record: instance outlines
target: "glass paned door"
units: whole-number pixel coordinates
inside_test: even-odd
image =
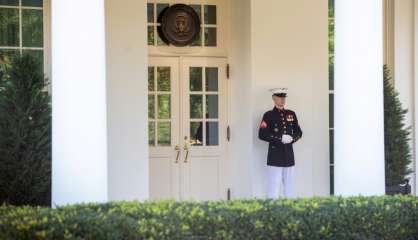
[[[225,182],[226,159],[225,155],[227,142],[226,138],[227,120],[227,101],[226,60],[222,58],[183,58],[181,65],[182,93],[182,133],[184,154],[182,171],[185,173],[181,175],[183,183],[182,187],[183,199],[205,200],[216,199],[226,199]]]
[[[180,199],[180,148],[178,145],[180,127],[179,122],[180,117],[179,104],[179,67],[178,58],[150,58],[148,70],[148,137],[150,160],[150,198],[154,200],[171,198]]]
[[[225,175],[226,163],[226,139],[227,117],[226,111],[227,101],[226,90],[227,86],[226,77],[226,60],[219,58],[188,58],[152,57],[149,62],[148,75],[148,139],[150,150],[150,183],[151,199],[161,199],[174,198],[182,200],[191,199],[199,200],[226,199]]]

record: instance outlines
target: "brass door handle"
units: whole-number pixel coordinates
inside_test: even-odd
[[[180,147],[181,146],[177,145],[176,144],[175,149],[177,152],[175,163],[179,163],[178,162],[180,155]]]
[[[185,143],[184,148],[185,151],[186,149],[186,154],[185,158],[184,163],[187,163],[189,152],[189,148],[188,143]]]

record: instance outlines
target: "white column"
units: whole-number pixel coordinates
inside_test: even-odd
[[[107,149],[106,114],[105,33],[104,0],[52,0],[51,12],[52,24],[52,105],[53,109],[52,132],[53,155],[52,166],[52,204],[62,205],[70,203],[87,202],[102,202],[108,200],[107,187]]]
[[[384,155],[384,126],[383,103],[383,47],[382,36],[383,32],[382,0],[336,0],[335,27],[336,31],[335,42],[335,194],[344,196],[357,195],[383,195],[385,190]]]

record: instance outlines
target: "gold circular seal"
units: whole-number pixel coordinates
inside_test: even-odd
[[[186,46],[190,44],[199,36],[200,32],[200,20],[198,15],[193,8],[187,5],[183,4],[175,4],[161,12],[159,19],[161,19],[161,26],[157,29],[161,39],[168,44],[171,44],[175,46]]]

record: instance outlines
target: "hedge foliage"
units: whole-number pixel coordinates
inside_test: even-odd
[[[380,239],[401,240],[418,239],[418,198],[413,196],[397,196],[365,197],[360,196],[346,198],[338,197],[328,197],[290,200],[286,199],[277,200],[267,199],[245,199],[228,201],[184,202],[178,202],[171,200],[156,202],[147,201],[143,202],[113,202],[102,204],[85,204],[60,207],[53,209],[46,208],[18,207],[4,205],[0,207],[0,239],[188,239],[307,239],[311,240],[322,239]]]

